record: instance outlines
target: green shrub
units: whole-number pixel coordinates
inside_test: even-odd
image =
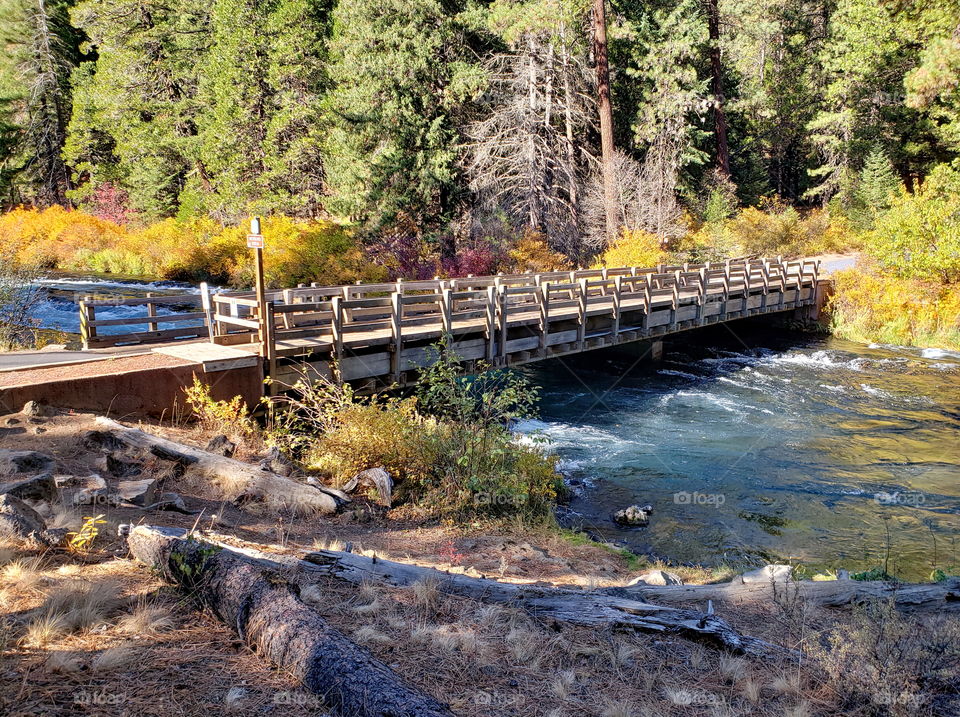
[[[508,421],[531,413],[536,394],[521,378],[500,374],[461,379],[456,376],[457,357],[442,351],[431,368],[426,369],[418,397],[358,397],[348,385],[337,385],[323,378],[303,376],[286,396],[274,399],[271,439],[286,451],[297,454],[309,468],[322,472],[341,484],[362,470],[383,465],[397,482],[397,498],[415,502],[432,513],[457,516],[517,514],[530,517],[547,515],[563,486],[553,458],[535,446],[516,441]]]
[[[913,194],[904,193],[896,197],[887,211],[877,216],[873,230],[865,235],[865,249],[884,269],[899,277],[938,280],[945,283],[960,282],[960,173],[942,165],[934,171],[923,185]]]

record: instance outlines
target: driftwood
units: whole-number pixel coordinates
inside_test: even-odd
[[[930,611],[960,613],[960,578],[953,577],[938,583],[910,584],[888,581],[857,581],[846,579],[827,581],[784,581],[761,583],[743,583],[737,580],[728,583],[705,585],[633,586],[605,589],[607,593],[623,597],[660,602],[678,603],[715,601],[721,603],[769,602],[772,599],[798,597],[806,601],[828,607],[836,607],[876,600],[892,600],[897,609],[906,612]]]
[[[418,582],[433,581],[442,592],[484,602],[502,604],[520,608],[543,620],[585,626],[679,636],[708,644],[734,653],[757,657],[796,657],[798,653],[754,637],[740,634],[718,616],[693,610],[662,606],[600,593],[536,585],[522,585],[447,573],[436,569],[337,551],[309,552],[303,560],[288,556],[266,553],[250,547],[237,547],[231,537],[205,533],[205,540],[267,570],[283,570],[302,584],[309,584],[321,576],[332,577],[358,585],[366,581],[380,582],[395,586],[410,586]],[[139,532],[160,531],[165,540],[183,539],[186,532],[140,526]]]
[[[100,417],[95,421],[102,430],[89,432],[86,437],[87,443],[109,449],[122,449],[145,457],[149,455],[180,465],[186,475],[192,474],[205,478],[219,486],[229,500],[257,500],[305,512],[334,513],[346,498],[341,492],[314,485],[308,485],[249,464],[172,441],[128,427],[109,419]]]
[[[276,570],[247,558],[239,553],[186,537],[182,530],[138,526],[131,530],[127,543],[136,559],[160,570],[165,577],[186,587],[247,643],[301,680],[306,688],[319,695],[339,714],[351,717],[453,717],[447,707],[428,695],[407,685],[384,664],[336,630],[299,598],[299,589]]]

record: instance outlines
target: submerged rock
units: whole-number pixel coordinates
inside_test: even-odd
[[[615,522],[622,525],[629,525],[633,526],[640,525],[646,525],[649,521],[649,517],[653,511],[652,506],[648,505],[642,506],[634,505],[615,512],[612,517]]]

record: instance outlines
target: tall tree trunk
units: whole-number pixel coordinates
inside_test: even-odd
[[[576,165],[574,145],[572,112],[573,100],[570,79],[570,68],[569,49],[566,43],[566,32],[565,25],[561,22],[560,29],[561,51],[561,64],[564,98],[565,152],[566,170],[568,182],[568,191],[570,204],[575,217],[577,212],[577,200]]]
[[[617,217],[618,195],[615,176],[613,127],[606,31],[605,0],[594,0],[594,50],[597,80],[598,106],[600,121],[602,168],[606,233],[608,241],[616,240],[618,222]]]
[[[724,105],[725,99],[723,91],[718,0],[707,0],[707,8],[708,30],[710,45],[710,54],[715,132],[717,168],[727,179],[730,175],[728,138]]]

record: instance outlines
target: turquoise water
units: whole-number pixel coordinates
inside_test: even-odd
[[[693,333],[667,346],[663,362],[654,364],[607,350],[537,365],[528,374],[542,389],[541,419],[522,423],[521,430],[546,435],[575,491],[566,520],[645,553],[683,563],[748,565],[787,560],[816,568],[866,569],[886,563],[891,573],[910,579],[927,578],[934,568],[960,571],[960,354],[937,350],[861,345],[830,338],[813,338],[755,329]],[[654,506],[650,526],[625,530],[610,520],[611,511],[635,503]]]

